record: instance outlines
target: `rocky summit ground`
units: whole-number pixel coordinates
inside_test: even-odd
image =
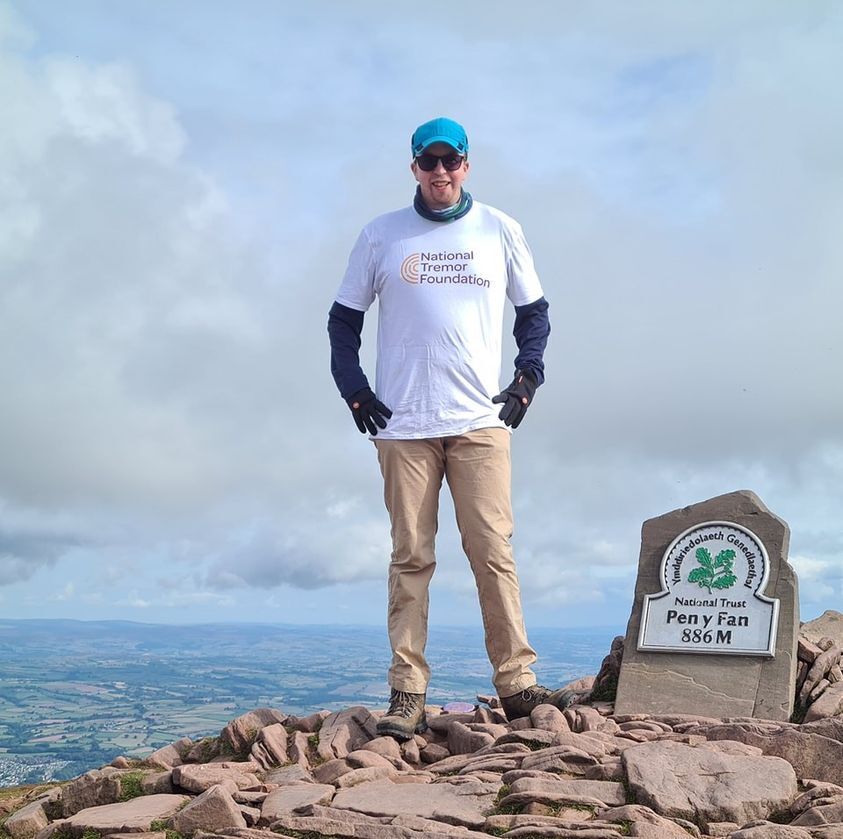
[[[158,839],[232,837],[255,839],[358,837],[365,839],[568,837],[575,839],[730,837],[737,839],[843,839],[843,718],[834,717],[803,724],[679,716],[614,715],[608,701],[577,705],[562,712],[548,705],[537,707],[529,717],[508,724],[493,698],[483,696],[470,713],[449,713],[430,707],[430,730],[405,743],[375,735],[376,714],[360,706],[298,718],[273,709],[259,709],[231,721],[217,737],[194,742],[184,738],[138,762],[123,758],[60,786],[28,792],[30,800],[5,819],[4,830],[13,839],[96,839]]]
[[[798,724],[739,718],[719,719],[682,715],[615,714],[610,697],[621,659],[623,638],[616,638],[599,674],[573,684],[582,701],[563,712],[547,704],[535,708],[530,717],[508,723],[495,697],[478,696],[476,705],[455,712],[428,706],[429,730],[404,743],[375,735],[378,714],[361,706],[296,718],[277,709],[259,708],[232,721],[216,736],[196,742],[183,738],[139,761],[123,757],[62,785],[9,791],[0,800],[4,833],[11,839],[266,839],[340,837],[369,839],[487,839],[492,835],[523,839],[615,839],[620,836],[668,839],[727,837],[734,839],[843,839],[843,740],[841,639],[825,634],[800,638],[800,666],[795,690]]]

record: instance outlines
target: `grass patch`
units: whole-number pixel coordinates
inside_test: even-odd
[[[512,828],[491,828],[485,830],[490,836],[501,837],[506,835]],[[534,834],[529,834],[520,836],[519,839],[543,839],[543,835],[532,833]]]
[[[134,771],[125,774],[120,777],[120,792],[119,801],[127,801],[143,795],[142,783],[145,773],[141,771]]]
[[[551,815],[556,816],[564,809],[575,810],[581,812],[587,812],[594,816],[597,814],[597,807],[594,805],[585,804],[581,802],[556,802],[545,805],[550,807],[551,811]]]
[[[244,734],[246,739],[246,745],[241,749],[236,749],[229,741],[217,737],[220,756],[238,759],[239,760],[247,760],[251,753],[251,748],[256,741],[259,732],[258,728],[251,727],[244,730]]]
[[[23,807],[41,795],[60,785],[56,783],[49,784],[29,784],[0,788],[0,835],[5,838],[9,834],[1,828],[7,817]]]
[[[184,839],[181,833],[169,827],[170,822],[167,820],[154,820],[150,825],[150,831],[159,832],[163,831],[166,835],[166,839]]]
[[[612,676],[607,679],[605,683],[591,693],[588,701],[601,701],[614,702],[616,697],[618,682],[617,676]]]
[[[42,789],[45,791],[51,787],[37,784],[35,785],[22,785],[3,788],[0,788],[0,804],[10,799],[24,798],[30,794],[36,795],[40,793]]]
[[[797,703],[794,706],[794,710],[790,718],[790,722],[798,724],[803,724],[809,706],[803,706]]]
[[[312,767],[318,766],[326,762],[326,759],[318,753],[319,735],[317,732],[308,736],[307,740],[309,749],[311,753],[311,757],[310,762]]]
[[[497,806],[499,805],[500,801],[511,793],[511,786],[507,784],[503,784],[500,788],[496,797],[494,804]]]
[[[547,748],[549,744],[534,740],[520,740],[517,742],[522,743],[528,747],[532,751],[538,751]]]
[[[505,783],[500,788],[494,803],[493,813],[503,815],[513,815],[521,813],[522,809],[522,805],[502,805],[501,803],[511,792],[511,787]]]

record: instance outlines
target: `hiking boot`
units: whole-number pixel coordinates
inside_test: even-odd
[[[392,688],[389,707],[386,714],[377,723],[376,728],[378,736],[391,736],[397,740],[407,740],[412,739],[414,734],[424,732],[427,728],[425,709],[425,702],[426,694],[417,694],[400,691]]]
[[[506,716],[509,721],[528,716],[535,707],[542,704],[551,704],[561,711],[573,704],[578,695],[573,691],[564,689],[553,691],[540,685],[533,685],[516,694],[500,698],[502,707]]]

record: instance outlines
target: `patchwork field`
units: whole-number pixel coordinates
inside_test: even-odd
[[[229,625],[167,626],[122,622],[0,621],[0,786],[68,778],[109,762],[119,754],[141,756],[184,735],[195,738],[216,733],[228,720],[254,707],[271,706],[292,713],[307,713],[322,708],[334,709],[356,704],[380,707],[389,695],[385,675],[390,656],[384,630],[370,627],[330,626]],[[480,630],[442,627],[431,631],[428,651],[434,674],[428,699],[433,702],[472,699],[478,693],[493,692]],[[540,655],[539,678],[556,685],[597,670],[615,631],[538,630],[530,636]]]

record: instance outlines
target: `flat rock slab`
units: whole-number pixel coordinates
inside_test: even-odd
[[[618,839],[621,835],[621,827],[605,824],[600,825],[592,824],[575,826],[560,820],[560,826],[547,825],[543,826],[527,826],[515,828],[503,834],[506,839]]]
[[[373,816],[418,816],[473,828],[481,828],[485,821],[485,815],[494,805],[498,787],[494,785],[467,778],[461,783],[395,784],[386,779],[365,783],[351,788],[338,791],[332,802],[332,809],[347,809]]]
[[[334,786],[326,784],[299,784],[284,787],[274,790],[266,797],[261,808],[261,824],[268,825],[279,819],[282,815],[311,804],[329,804],[336,790]]]
[[[106,834],[105,839],[166,839],[166,831],[152,831],[136,833],[114,833]]]
[[[735,740],[760,748],[764,755],[780,757],[792,765],[799,778],[809,778],[829,782],[843,786],[843,742],[822,735],[786,728],[768,734],[752,723],[742,724],[727,724],[711,727],[705,732],[709,740]]]
[[[532,753],[524,746],[524,751],[517,753],[489,753],[482,755],[460,755],[449,757],[431,764],[427,767],[429,771],[435,774],[446,775],[469,769],[476,770],[498,765],[503,761],[508,761],[516,766],[520,765],[525,756]]]
[[[806,829],[787,825],[781,825],[773,823],[766,823],[739,830],[729,834],[729,839],[813,839],[814,835]]]
[[[259,786],[259,780],[252,772],[257,768],[253,762],[245,762],[239,765],[235,763],[221,764],[203,764],[199,765],[191,764],[175,767],[172,771],[172,780],[175,785],[199,794],[218,784],[227,784],[237,789],[243,789]]]
[[[649,808],[639,805],[625,805],[600,812],[599,821],[628,825],[629,835],[643,839],[688,839],[689,833],[676,823],[658,815]],[[712,830],[713,835],[722,836],[727,834],[714,833]]]
[[[126,802],[98,806],[82,810],[67,819],[65,823],[74,834],[91,828],[101,833],[138,832],[149,831],[153,821],[169,819],[190,800],[189,796],[168,794],[141,796]]]
[[[555,746],[533,752],[527,755],[521,762],[521,768],[525,769],[581,775],[585,773],[587,769],[598,764],[598,759],[585,751],[576,747],[575,746]]]
[[[512,781],[510,795],[503,799],[501,805],[514,804],[525,804],[531,801],[548,804],[555,804],[567,802],[603,807],[621,806],[626,804],[626,792],[622,783],[614,782],[543,778],[535,777],[523,777]]]
[[[779,758],[729,753],[702,745],[692,746],[671,741],[642,743],[625,751],[622,758],[626,769],[629,787],[637,802],[668,818],[680,818],[700,823],[731,821],[742,825],[754,819],[767,819],[771,813],[785,810],[797,795],[797,781],[792,765]]]
[[[265,784],[275,784],[281,786],[302,783],[311,783],[313,778],[309,771],[308,771],[298,764],[294,763],[293,764],[270,771],[265,774],[264,778]]]
[[[461,839],[490,839],[488,834],[414,816],[374,817],[348,810],[337,810],[333,808],[314,805],[307,808],[300,814],[287,814],[274,825],[274,830],[296,832],[296,835],[335,837],[339,839],[450,839],[454,837]],[[271,839],[279,833],[259,835],[257,831],[239,830],[226,835],[235,835],[243,839]]]

